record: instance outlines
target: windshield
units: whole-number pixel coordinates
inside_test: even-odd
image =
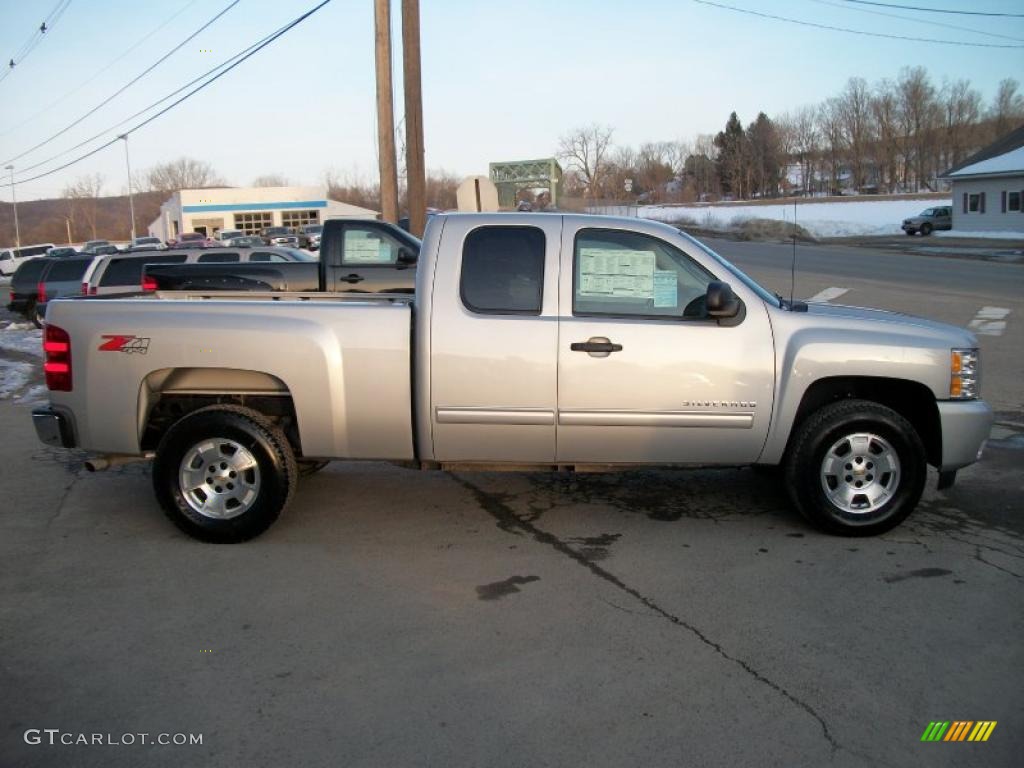
[[[318,257],[312,255],[304,251],[291,248],[281,249],[292,255],[296,261],[303,261],[305,262],[318,261]]]
[[[160,239],[153,237],[145,237],[143,238],[137,238],[135,242],[138,244],[160,244]]]
[[[322,233],[323,225],[310,225],[304,228],[304,232],[308,234],[318,234]]]
[[[680,232],[687,241],[693,244],[720,264],[745,285],[756,293],[765,302],[776,307],[782,307],[781,299],[761,286],[737,267],[701,242],[680,229]]]

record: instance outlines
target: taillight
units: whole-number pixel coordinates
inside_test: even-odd
[[[47,299],[46,295],[45,284],[42,280],[37,283],[37,303],[46,303]]]
[[[97,286],[91,286],[89,289],[89,295],[97,295],[98,291]]]
[[[88,283],[86,282],[82,282],[81,285],[81,294],[84,295],[88,295],[89,292],[88,287]]]
[[[156,279],[148,275],[143,275],[141,286],[142,290],[148,292],[157,291],[159,286]]]
[[[46,324],[44,332],[43,348],[45,360],[43,365],[47,389],[53,391],[72,391],[72,374],[70,336],[65,330],[51,324]]]

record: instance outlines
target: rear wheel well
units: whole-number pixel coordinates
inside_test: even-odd
[[[845,399],[860,399],[875,402],[890,408],[905,418],[914,428],[924,445],[928,463],[937,467],[941,462],[942,441],[940,418],[934,395],[928,387],[918,382],[906,380],[875,377],[834,377],[815,381],[805,392],[798,408],[790,433],[790,441],[800,426],[808,417],[828,404]],[[787,454],[791,446],[787,444]]]
[[[190,413],[209,406],[226,404],[243,406],[259,412],[285,434],[296,456],[302,455],[293,401],[290,396],[229,393],[215,394],[160,394],[149,411],[141,437],[142,451],[154,451],[171,425]]]

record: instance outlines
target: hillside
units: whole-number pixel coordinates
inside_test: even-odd
[[[18,214],[21,244],[47,242],[64,243],[68,241],[67,222],[70,218],[72,242],[101,238],[120,241],[130,238],[129,201],[127,195],[87,199],[70,199],[66,198],[18,202]],[[148,224],[158,216],[160,206],[169,196],[164,191],[134,194],[137,235],[146,234]],[[14,245],[15,239],[12,203],[5,201],[0,204],[0,245]]]

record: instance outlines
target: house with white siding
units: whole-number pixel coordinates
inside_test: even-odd
[[[1024,124],[1017,129],[945,172],[941,177],[951,182],[953,203],[953,231],[976,232],[1024,232]]]

